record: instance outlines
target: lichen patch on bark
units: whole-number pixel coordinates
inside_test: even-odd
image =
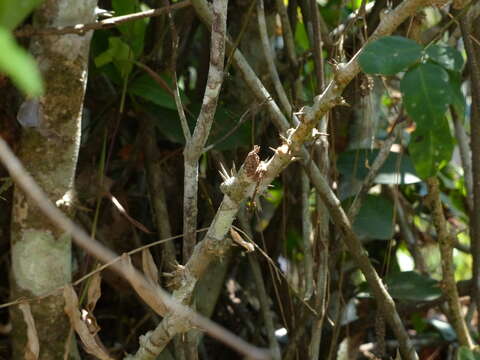
[[[56,239],[51,232],[31,229],[23,232],[21,241],[17,241],[12,247],[12,271],[16,284],[22,289],[30,291],[33,295],[37,296],[45,294],[62,286],[70,280],[71,264],[70,251],[71,243],[68,235],[62,235],[60,238]]]

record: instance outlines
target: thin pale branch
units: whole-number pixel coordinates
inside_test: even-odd
[[[42,36],[54,35],[73,34],[77,34],[82,35],[91,30],[101,30],[111,28],[127,22],[158,16],[166,13],[171,10],[176,10],[190,6],[191,4],[190,0],[184,0],[184,1],[176,3],[167,7],[158,8],[116,17],[108,18],[94,23],[84,24],[80,24],[58,28],[34,28],[29,25],[15,31],[14,34],[17,37],[30,37],[35,35]]]
[[[274,86],[276,92],[279,98],[281,104],[284,110],[288,115],[292,114],[292,107],[289,101],[284,88],[281,82],[274,59],[274,54],[270,44],[271,43],[268,34],[265,15],[264,4],[264,0],[257,0],[257,15],[258,25],[263,52],[266,60],[270,76]]]
[[[183,231],[185,235],[183,245],[183,259],[186,263],[191,255],[196,242],[197,211],[198,181],[198,160],[202,154],[210,132],[216,110],[224,75],[224,66],[226,34],[227,0],[217,0],[213,2],[213,18],[211,28],[212,33],[211,38],[210,63],[208,77],[201,109],[194,131],[192,138],[187,142],[184,153],[184,194]]]
[[[313,282],[313,275],[314,265],[312,249],[313,231],[312,221],[310,211],[310,182],[304,168],[301,171],[301,189],[302,211],[302,226],[303,248],[304,256],[303,260],[304,272],[304,290],[302,295],[305,301],[307,301],[311,298],[314,289]]]

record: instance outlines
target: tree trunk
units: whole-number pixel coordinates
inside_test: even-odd
[[[22,105],[18,114],[19,122],[30,127],[24,129],[19,150],[19,157],[27,169],[55,204],[67,213],[72,212],[73,186],[81,133],[81,117],[87,77],[88,56],[91,33],[83,35],[39,36],[32,39],[30,49],[36,58],[42,73],[46,89],[44,95],[37,99],[27,99]],[[23,296],[30,298],[45,295],[69,282],[71,278],[71,241],[70,236],[56,229],[26,198],[20,190],[15,189],[11,231],[12,264],[11,275],[11,295],[13,299]],[[63,359],[70,326],[63,309],[64,305],[62,291],[30,303],[41,346],[39,360]],[[34,26],[39,28],[48,27],[59,27],[95,21],[96,0],[45,0],[34,16]],[[15,306],[11,311],[13,351],[13,359],[24,359],[26,328],[21,312]]]

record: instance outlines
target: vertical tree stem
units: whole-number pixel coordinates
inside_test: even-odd
[[[452,320],[452,324],[455,329],[460,345],[473,349],[473,343],[469,333],[461,311],[461,306],[459,300],[458,291],[456,286],[453,259],[453,240],[452,236],[448,231],[442,205],[440,198],[439,183],[437,177],[432,177],[426,180],[429,189],[428,200],[432,214],[433,222],[436,229],[441,258],[442,274],[442,290],[448,302]]]
[[[471,111],[471,126],[470,143],[472,158],[473,209],[470,214],[470,227],[471,249],[473,259],[472,270],[473,293],[477,308],[477,313],[480,313],[480,58],[479,53],[480,49],[477,43],[472,40],[473,32],[473,24],[470,18],[470,10],[466,15],[460,19],[460,26],[462,33],[465,49],[467,53],[467,65],[469,69],[472,100]]]

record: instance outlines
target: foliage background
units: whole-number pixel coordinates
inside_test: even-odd
[[[478,15],[478,3],[462,8],[429,6],[409,18],[394,34],[367,45],[358,60],[362,71],[346,88],[342,96],[348,105],[333,108],[326,117],[329,148],[326,177],[347,212],[385,142],[397,136],[387,158],[367,190],[353,227],[393,299],[422,359],[471,359],[475,355],[458,340],[446,292],[442,293],[446,261],[438,247],[439,235],[427,198],[431,179],[439,182],[442,209],[453,241],[453,268],[460,295],[459,304],[471,337],[478,343],[478,323],[472,279],[472,213],[476,203],[468,144],[461,138],[470,134],[474,103],[472,69],[465,65],[469,58],[457,21],[468,14]],[[172,12],[174,27],[167,14],[129,22],[94,33],[90,47],[87,88],[83,106],[81,145],[76,173],[76,199],[74,219],[105,245],[121,254],[183,232],[184,136],[174,95],[177,83],[190,131],[194,128],[201,109],[209,69],[210,33],[190,5]],[[323,216],[320,199],[306,178],[298,161],[289,166],[259,198],[247,200],[234,225],[244,241],[256,243],[256,252],[248,253],[239,245],[220,258],[198,285],[192,302],[196,309],[256,346],[273,348],[276,343],[285,359],[300,358],[311,351],[317,311],[321,316],[320,359],[346,359],[396,356],[395,336],[385,327],[384,314],[377,310],[363,274],[342,244],[340,230],[327,219],[329,241],[326,249],[319,239]],[[312,103],[338,71],[365,43],[391,1],[332,1],[265,2],[265,16],[276,69],[294,111]],[[265,105],[252,94],[231,62],[232,51],[226,50],[224,80],[206,150],[199,159],[198,200],[198,230],[211,225],[223,196],[219,171],[241,165],[255,144],[261,146],[259,157],[266,160],[287,134],[279,134]],[[39,3],[31,0],[21,12],[15,2],[3,1],[0,10],[0,70],[10,76],[1,75],[0,134],[13,148],[19,150],[21,134],[30,125],[16,121],[23,98],[41,95],[44,87],[34,61],[24,48],[29,38],[15,37],[14,29],[31,23],[30,13]],[[160,318],[137,298],[129,284],[108,269],[102,271],[102,291],[94,312],[102,342],[115,359],[136,351],[139,337],[159,324]],[[238,0],[228,3],[228,31],[274,99],[279,97],[260,39],[257,3]],[[150,249],[155,272],[140,253],[131,255],[132,263],[152,277],[157,271],[161,286],[173,290],[169,275],[178,268],[171,258],[183,265],[181,237]],[[5,169],[0,169],[1,235],[2,254],[1,303],[12,301],[9,286],[9,238],[13,183]],[[98,3],[117,17],[166,5],[163,1],[111,0]],[[232,350],[206,335],[197,344],[201,359],[240,357]],[[97,267],[97,261],[82,250],[74,248],[72,281],[80,278]],[[288,53],[285,25],[279,18],[280,4],[289,19],[295,53]],[[181,359],[184,337],[179,335],[162,356]],[[3,358],[10,358],[11,340],[5,328],[1,349]],[[315,42],[312,24],[316,24],[311,5],[318,13],[322,44]],[[327,280],[327,295],[319,300],[319,284],[323,275]],[[82,300],[88,285],[86,281],[74,287]],[[314,138],[307,145],[312,155],[319,150]],[[476,40],[479,26],[473,24],[469,36]],[[322,276],[319,271],[325,250],[328,255]],[[10,316],[3,310],[1,320],[8,325]],[[325,301],[325,312],[321,313],[318,301]],[[172,42],[179,41],[173,54]]]

